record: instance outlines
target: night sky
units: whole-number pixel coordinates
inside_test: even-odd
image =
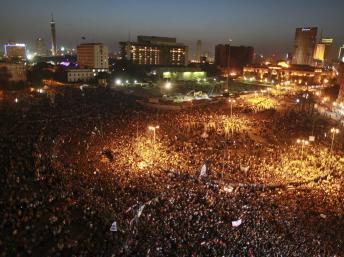
[[[323,30],[323,35],[335,38],[335,53],[339,45],[344,43],[344,0],[220,0],[90,0],[2,0],[0,11],[0,45],[10,40],[27,43],[31,47],[37,37],[43,37],[50,48],[50,33],[49,22],[52,11],[54,15],[56,24],[58,46],[74,47],[81,42],[81,37],[85,36],[89,42],[103,42],[109,46],[112,51],[118,49],[118,41],[127,40],[130,32],[132,40],[136,40],[137,34],[177,37],[178,41],[190,46],[191,53],[193,53],[197,39],[202,39],[205,51],[214,52],[214,44],[227,42],[230,37],[234,45],[249,45],[254,46],[257,52],[267,54],[275,53],[282,54],[292,50],[295,27],[304,26],[317,26]]]

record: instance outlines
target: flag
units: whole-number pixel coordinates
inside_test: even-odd
[[[229,193],[233,192],[234,188],[231,186],[224,186],[223,191],[227,193]]]
[[[138,210],[137,217],[139,218],[140,217],[142,213],[144,208],[145,208],[145,204],[144,204],[140,206]]]
[[[207,172],[208,168],[206,163],[205,162],[201,168],[199,177],[203,177],[207,176]]]
[[[248,172],[250,167],[248,166],[244,166],[240,165],[240,170],[243,172]]]
[[[201,136],[203,138],[208,138],[208,135],[206,131],[204,131]]]
[[[111,226],[110,229],[111,232],[117,232],[118,230],[117,226],[117,222],[115,221],[114,221]]]
[[[242,220],[240,218],[239,220],[233,221],[232,222],[232,226],[234,227],[238,227],[242,224]]]

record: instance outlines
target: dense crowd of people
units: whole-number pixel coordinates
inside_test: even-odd
[[[225,102],[210,106],[176,112],[162,112],[144,109],[136,103],[135,98],[105,89],[59,89],[54,97],[37,96],[15,103],[1,105],[0,143],[1,179],[1,199],[0,246],[2,256],[248,256],[342,256],[344,252],[344,203],[342,193],[344,178],[343,137],[336,137],[334,152],[329,150],[331,142],[330,121],[315,114],[306,115],[291,107],[282,110],[273,108],[281,100],[272,99],[273,105],[263,103],[259,109],[246,108],[246,101],[236,103],[231,114],[229,104]],[[307,138],[313,134],[317,140],[304,148],[296,143],[297,138]],[[206,163],[206,174],[200,175],[200,169]],[[117,229],[109,231],[115,221]],[[149,126],[156,127],[154,135]]]

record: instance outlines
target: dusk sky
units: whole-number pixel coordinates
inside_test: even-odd
[[[43,37],[50,48],[50,32],[49,23],[51,12],[54,13],[56,24],[58,46],[74,47],[81,42],[81,37],[85,36],[88,42],[104,42],[112,50],[118,49],[118,41],[127,40],[130,32],[132,40],[136,40],[138,34],[177,37],[178,41],[189,45],[191,53],[194,52],[196,40],[201,39],[204,46],[204,50],[213,53],[215,44],[225,43],[230,37],[235,45],[249,45],[254,47],[258,53],[269,54],[273,53],[282,54],[292,50],[295,28],[303,26],[319,26],[319,31],[323,30],[323,35],[333,37],[335,41],[335,53],[339,45],[344,43],[344,18],[343,14],[344,6],[344,0],[291,0],[287,1],[265,0],[168,0],[92,0],[60,0],[56,1],[46,0],[4,0],[1,5],[0,14],[0,43],[3,44],[11,40],[32,45],[37,37]]]

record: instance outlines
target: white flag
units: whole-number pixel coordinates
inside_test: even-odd
[[[118,228],[117,230],[117,222],[115,222],[117,221],[113,222],[110,228],[110,231],[113,232],[117,232]]]
[[[248,172],[250,167],[248,166],[241,166],[240,164],[240,170],[243,172]]]
[[[200,173],[200,177],[204,177],[207,176],[207,165],[205,162],[201,168]]]
[[[240,219],[236,221],[232,221],[232,226],[234,227],[238,227],[242,224],[242,220]]]
[[[229,193],[233,192],[234,188],[231,186],[224,186],[223,191],[227,193]]]
[[[201,136],[203,138],[208,138],[208,133],[207,135],[206,131],[204,131]]]
[[[140,206],[138,210],[137,217],[140,217],[142,213],[145,206],[145,204],[144,204]]]

